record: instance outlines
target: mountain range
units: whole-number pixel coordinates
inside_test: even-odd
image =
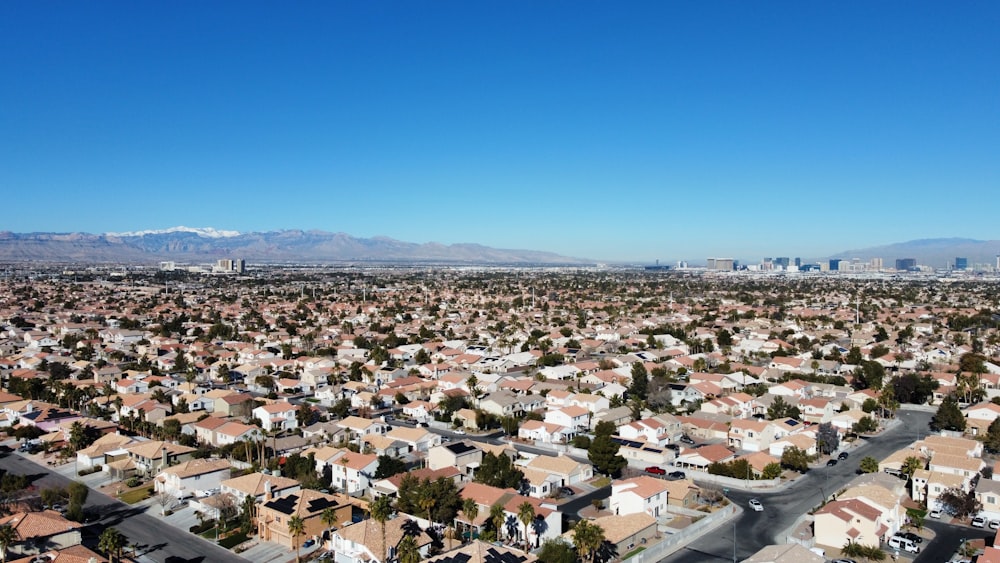
[[[315,230],[289,230],[245,233],[204,228],[175,227],[169,229],[119,233],[90,234],[86,233],[22,233],[0,232],[0,261],[13,262],[37,261],[87,263],[102,262],[125,263],[145,263],[167,260],[182,262],[211,262],[223,258],[239,258],[258,263],[299,262],[393,262],[516,265],[586,265],[594,261],[531,250],[496,249],[476,244],[409,243],[385,237],[359,238],[343,233],[333,233]]]
[[[964,238],[934,238],[932,239],[921,239],[868,248],[844,251],[829,257],[849,260],[855,258],[866,260],[874,258],[882,258],[886,267],[893,267],[896,259],[913,258],[918,264],[941,268],[953,266],[957,257],[967,258],[970,269],[975,263],[996,265],[996,259],[1000,252],[1000,241],[994,239],[988,241]]]

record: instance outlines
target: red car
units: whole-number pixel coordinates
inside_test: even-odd
[[[666,470],[663,469],[657,466],[650,466],[645,468],[645,472],[658,475],[666,475]]]

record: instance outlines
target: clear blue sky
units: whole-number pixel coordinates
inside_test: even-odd
[[[245,231],[315,229],[420,242],[474,242],[501,248],[528,248],[602,260],[698,259],[708,256],[822,256],[849,249],[943,235],[996,240],[1000,192],[1000,3],[990,1],[724,2],[496,1],[220,2],[0,2],[0,187],[5,205],[0,231],[113,232],[185,225]]]

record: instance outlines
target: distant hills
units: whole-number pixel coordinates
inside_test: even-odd
[[[892,267],[896,259],[914,258],[918,264],[941,268],[953,265],[956,257],[967,258],[969,267],[977,263],[996,264],[996,257],[1000,252],[1000,241],[996,240],[987,241],[964,238],[935,238],[933,239],[921,239],[862,249],[844,251],[829,257],[849,260],[856,257],[866,261],[872,258],[883,258],[886,267]]]
[[[37,261],[90,263],[101,262],[124,263],[146,263],[167,260],[202,263],[224,258],[240,258],[257,263],[304,262],[392,262],[517,265],[584,265],[592,261],[533,250],[496,249],[476,244],[409,243],[385,237],[359,238],[343,233],[295,230],[244,233],[203,228],[175,227],[169,229],[122,233],[91,234],[87,233],[22,233],[0,232],[0,261],[13,262]]]

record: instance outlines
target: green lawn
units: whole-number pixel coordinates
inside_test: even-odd
[[[590,484],[596,488],[602,488],[610,484],[611,480],[606,477],[601,477],[591,481]]]
[[[153,485],[149,485],[147,486],[131,490],[121,494],[119,498],[122,502],[129,504],[135,504],[152,496],[153,490]]]
[[[626,554],[621,560],[625,560],[645,550],[645,547],[639,547]]]

